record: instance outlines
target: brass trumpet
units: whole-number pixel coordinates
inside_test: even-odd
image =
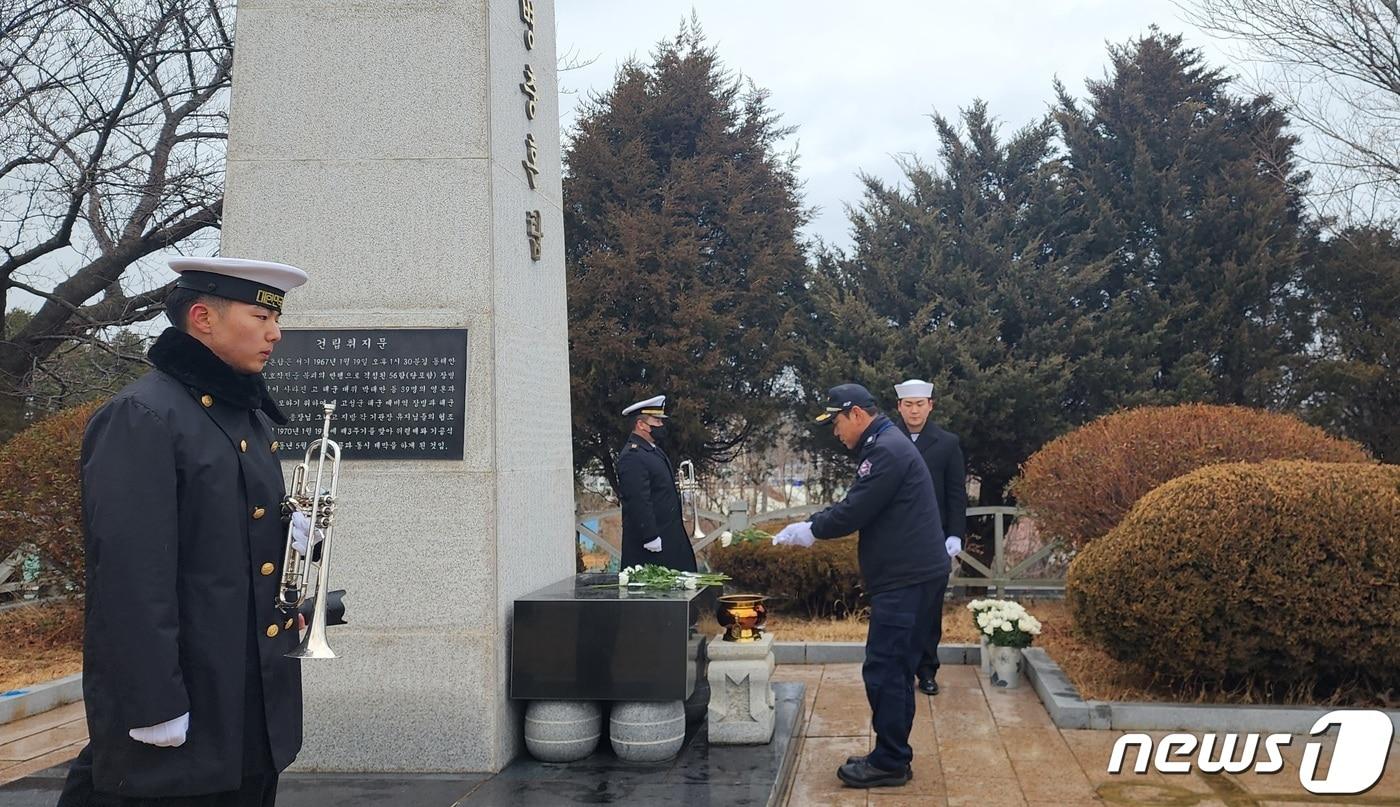
[[[697,540],[705,538],[705,533],[701,527],[698,509],[698,497],[699,489],[693,461],[688,459],[680,462],[677,469],[681,479],[680,488],[684,498],[688,499],[691,505],[693,520],[693,538]]]
[[[303,461],[293,470],[291,492],[283,506],[288,515],[297,511],[307,514],[310,524],[305,555],[294,548],[294,529],[289,519],[284,555],[283,572],[277,602],[278,608],[289,614],[295,613],[310,594],[314,599],[314,610],[308,622],[306,636],[295,650],[285,655],[292,658],[336,658],[325,638],[328,580],[335,501],[340,461],[340,446],[329,438],[331,420],[337,405],[329,402],[323,404],[324,422],[320,439],[308,445]],[[320,552],[313,592],[309,591],[313,549],[317,530],[321,530]],[[314,457],[316,465],[314,482],[308,486],[308,473]],[[328,459],[330,464],[328,487],[326,481]]]

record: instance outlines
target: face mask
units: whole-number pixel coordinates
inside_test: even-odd
[[[668,433],[667,427],[663,423],[663,425],[651,427],[650,433],[654,440],[660,441],[667,437]]]

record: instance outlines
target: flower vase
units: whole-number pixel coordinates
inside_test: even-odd
[[[1020,687],[1022,666],[1023,662],[1021,648],[992,645],[989,647],[991,660],[991,682],[995,687],[1011,689]]]
[[[980,669],[982,674],[990,676],[991,669],[990,643],[986,633],[979,634],[980,642]]]

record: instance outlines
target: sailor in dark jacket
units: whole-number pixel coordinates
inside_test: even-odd
[[[967,504],[965,463],[958,436],[935,425],[928,419],[933,407],[933,384],[915,378],[894,386],[898,397],[899,429],[913,441],[928,468],[932,480],[947,552],[950,558],[956,557],[962,549],[962,538],[966,530],[966,510]],[[931,634],[925,640],[923,652],[917,670],[920,691],[933,696],[939,692],[936,677],[939,666],[937,648],[941,640],[942,600],[936,604]]]
[[[160,335],[148,354],[155,367],[93,414],[83,439],[81,467],[87,578],[83,684],[90,741],[73,766],[59,805],[273,805],[279,773],[294,760],[302,744],[301,662],[283,656],[298,645],[297,621],[275,607],[286,539],[280,509],[285,489],[272,425],[285,423],[260,374],[278,340],[283,294],[306,281],[303,271],[283,264],[218,258],[171,260],[181,277],[166,303],[173,326]]]
[[[623,413],[631,425],[630,434],[616,461],[623,526],[621,566],[626,569],[636,565],[655,564],[682,571],[695,571],[698,565],[683,520],[681,500],[671,462],[664,450],[656,445],[665,428],[665,395],[660,395],[628,406]]]
[[[774,544],[812,545],[813,539],[833,539],[859,531],[858,560],[871,607],[863,674],[877,745],[868,755],[850,758],[837,772],[839,779],[853,787],[898,786],[910,780],[913,753],[908,741],[915,715],[914,673],[937,602],[943,598],[950,567],[928,470],[913,444],[880,412],[865,386],[845,383],[829,390],[827,405],[816,421],[831,424],[835,436],[858,457],[856,475],[844,500],[814,515],[811,521],[788,525],[774,537]]]

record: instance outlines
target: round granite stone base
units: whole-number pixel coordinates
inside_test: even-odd
[[[659,702],[621,702],[613,704],[610,720],[610,740],[615,753],[620,759],[633,762],[653,762],[671,759],[681,750],[686,726],[684,706],[680,700]]]
[[[602,710],[599,702],[585,701],[531,701],[526,707],[524,735],[527,750],[536,759],[547,762],[568,762],[585,758],[595,750],[599,742],[602,728]]]

